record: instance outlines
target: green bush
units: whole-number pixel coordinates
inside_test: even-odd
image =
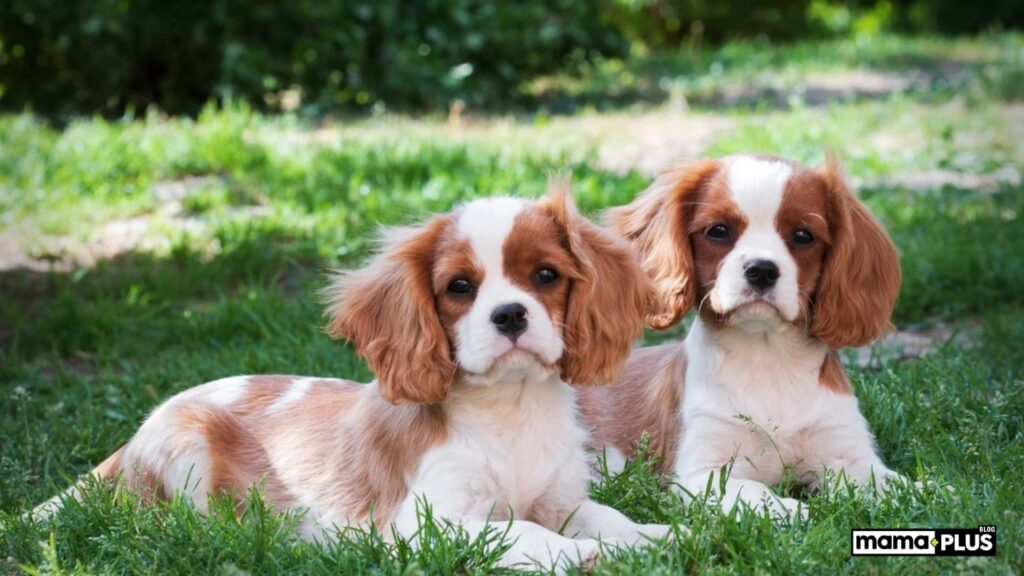
[[[820,37],[838,34],[876,33],[886,28],[915,33],[974,34],[994,28],[1021,28],[1024,24],[1024,4],[1018,0],[990,0],[983,2],[965,2],[957,0],[779,0],[772,2],[745,2],[741,0],[615,0],[613,20],[628,38],[654,48],[671,49],[708,43],[715,45],[738,39],[766,39],[776,42]]]
[[[300,0],[288,3],[254,0],[8,0],[0,3],[0,109],[20,111],[27,108],[52,118],[95,113],[114,116],[155,105],[167,113],[196,114],[208,100],[240,100],[266,110],[302,105],[309,114],[384,106],[399,110],[445,110],[456,98],[477,109],[528,104],[525,84],[541,76],[582,69],[590,61],[625,56],[632,46],[666,52],[741,39],[784,41],[817,36],[872,33],[892,27],[910,31],[968,33],[992,28],[1024,26],[1024,3],[1015,0],[969,3],[946,0],[863,0],[841,3],[830,0],[786,0],[762,4],[728,0],[441,0],[399,1]]]
[[[523,80],[599,56],[623,55],[627,47],[619,33],[604,18],[607,0],[533,0],[503,3],[474,0],[446,0],[357,2],[303,0],[287,3],[258,0],[213,0],[208,2],[153,0],[9,0],[0,11],[0,108],[18,110],[28,107],[47,115],[99,112],[114,115],[155,104],[169,113],[196,113],[209,98],[246,100],[260,107],[278,107],[285,90],[297,91],[311,111],[368,106],[381,102],[398,109],[445,108],[456,98],[473,106],[510,104],[517,95],[516,86]]]

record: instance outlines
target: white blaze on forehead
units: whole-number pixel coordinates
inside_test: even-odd
[[[722,261],[712,301],[726,311],[754,299],[744,275],[746,262],[756,259],[770,260],[779,267],[779,279],[767,296],[775,305],[784,319],[792,321],[799,314],[799,292],[797,282],[797,266],[784,240],[775,227],[775,219],[782,202],[787,183],[793,172],[792,166],[784,162],[747,156],[731,157],[727,165],[727,177],[732,199],[747,221],[747,225],[727,257]]]
[[[505,240],[512,231],[516,217],[524,208],[524,200],[506,197],[493,197],[474,201],[465,205],[461,208],[457,226],[459,231],[469,242],[478,261],[485,269],[485,283],[489,279],[503,274],[503,265],[502,250]]]
[[[751,220],[768,217],[773,220],[781,204],[786,185],[792,173],[792,167],[783,162],[746,156],[732,158],[728,164],[728,185],[734,201],[742,212]]]

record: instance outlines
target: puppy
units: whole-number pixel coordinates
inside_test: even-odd
[[[654,289],[629,245],[585,220],[576,211],[566,183],[554,183],[541,201],[505,197],[477,200],[418,226],[385,231],[381,250],[364,269],[337,274],[326,291],[329,335],[351,340],[377,376],[367,386],[339,379],[280,376],[247,376],[219,380],[180,393],[155,410],[131,440],[92,472],[100,478],[122,477],[129,487],[158,499],[184,493],[202,510],[211,492],[241,493],[259,482],[274,508],[303,510],[302,536],[316,539],[344,525],[390,527],[412,538],[419,527],[418,504],[428,502],[436,516],[457,523],[472,536],[490,528],[506,534],[511,546],[501,565],[549,566],[592,561],[599,552],[598,539],[630,543],[667,534],[669,526],[635,524],[619,512],[588,499],[591,466],[585,453],[586,431],[578,419],[575,390],[569,386],[611,379],[625,359],[654,300]],[[38,510],[43,516],[60,505],[59,498]]]
[[[898,254],[886,233],[848,189],[832,156],[821,169],[812,170],[778,158],[744,155],[692,163],[667,171],[629,205],[608,211],[607,222],[635,245],[660,294],[660,309],[647,319],[652,328],[672,327],[694,305],[699,312],[684,342],[636,350],[612,386],[582,391],[581,407],[596,446],[607,451],[611,464],[632,456],[635,444],[645,432],[650,438],[650,449],[676,477],[685,499],[710,489],[726,510],[741,502],[786,517],[798,510],[797,500],[775,496],[768,486],[779,482],[787,468],[811,488],[820,487],[826,468],[859,485],[898,476],[883,464],[836,352],[840,347],[864,345],[890,328],[890,318],[900,286]],[[723,486],[718,477],[724,466],[731,469]]]

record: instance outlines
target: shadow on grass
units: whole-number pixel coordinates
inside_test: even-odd
[[[54,353],[63,357],[93,352],[103,343],[120,342],[127,348],[155,347],[182,336],[171,333],[176,325],[212,307],[217,301],[243,303],[257,294],[275,294],[284,299],[309,299],[307,293],[325,267],[314,239],[277,230],[254,232],[248,228],[214,254],[185,242],[177,244],[168,254],[160,255],[151,252],[129,251],[96,261],[92,266],[44,270],[23,267],[0,271],[0,298],[7,304],[0,313],[0,352],[8,358],[29,358],[38,354]],[[226,325],[206,337],[229,336],[240,326]]]

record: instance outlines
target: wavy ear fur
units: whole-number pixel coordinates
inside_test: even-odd
[[[699,190],[720,169],[720,162],[713,160],[701,160],[668,170],[662,173],[651,186],[627,205],[610,209],[604,214],[605,223],[632,243],[638,252],[644,269],[653,281],[658,294],[657,307],[647,316],[647,323],[651,328],[664,329],[676,324],[695,304],[697,291],[694,282],[694,260],[688,234],[688,227],[693,203]]]
[[[456,373],[448,341],[436,311],[431,284],[431,271],[436,243],[448,223],[445,217],[436,217],[421,226],[391,229],[383,232],[381,251],[361,270],[337,272],[323,293],[327,306],[328,323],[326,330],[331,337],[349,339],[375,372],[382,396],[392,403],[410,402],[435,403],[444,399]]]
[[[652,307],[655,294],[650,280],[639,266],[637,257],[632,247],[613,234],[595,225],[579,214],[572,198],[568,180],[553,180],[541,203],[565,230],[568,247],[578,267],[572,279],[565,319],[565,334],[566,348],[562,358],[562,377],[572,384],[588,384],[608,382],[614,377],[630,352],[633,343],[642,333],[644,316]]]
[[[828,155],[825,166],[818,170],[826,181],[830,203],[830,219],[834,241],[826,257],[823,272],[816,291],[810,333],[835,349],[850,346],[862,346],[891,329],[891,315],[899,292],[901,277],[898,254],[892,241],[881,226],[862,203],[850,192],[843,178],[841,168],[833,155]]]

